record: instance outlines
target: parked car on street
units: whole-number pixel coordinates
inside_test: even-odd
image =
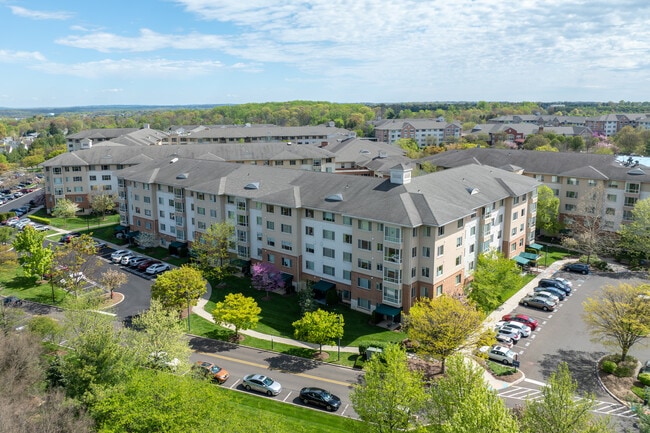
[[[282,391],[282,387],[280,383],[267,376],[259,374],[249,374],[243,378],[242,386],[248,391],[253,390],[264,393],[270,396],[277,395]]]
[[[209,378],[213,381],[217,382],[221,384],[225,382],[229,377],[229,372],[223,368],[220,367],[215,364],[205,361],[197,361],[193,368],[201,374]]]
[[[500,346],[493,346],[488,352],[488,358],[494,361],[500,362],[506,365],[512,365],[518,358],[517,354],[510,349]]]
[[[544,291],[549,293],[555,296],[561,301],[565,299],[566,295],[564,291],[555,287],[541,287],[539,286],[534,288],[535,293]]]
[[[538,297],[534,295],[529,295],[521,299],[520,304],[527,307],[531,307],[541,309],[545,311],[555,311],[556,307],[556,304],[546,299]]]
[[[301,389],[299,394],[300,398],[304,404],[311,404],[323,407],[330,411],[337,411],[341,404],[340,398],[321,388],[313,387],[306,387]]]
[[[650,373],[650,360],[648,360],[642,365],[637,376],[637,379],[639,375],[646,373]]]
[[[532,331],[535,331],[538,326],[538,323],[537,319],[532,318],[529,316],[522,314],[517,314],[515,315],[509,314],[502,316],[502,320],[509,322],[516,321],[524,324],[531,328]]]
[[[582,263],[578,262],[573,262],[575,263],[570,263],[565,265],[562,269],[563,270],[569,272],[580,273],[584,275],[589,274],[590,272],[590,266],[587,264]]]

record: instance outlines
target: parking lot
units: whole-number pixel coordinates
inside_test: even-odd
[[[113,261],[112,256],[116,251],[122,251],[127,249],[119,250],[103,245],[101,249],[98,250],[98,256],[104,259],[113,266],[117,266],[123,271],[150,281],[155,280],[160,273],[151,274],[146,272],[147,268],[142,266],[142,262],[137,265],[139,266],[132,266]],[[140,254],[135,253],[135,257],[141,257],[149,260],[149,258]],[[155,260],[156,263],[164,263],[158,260]],[[155,263],[147,263],[150,265]]]

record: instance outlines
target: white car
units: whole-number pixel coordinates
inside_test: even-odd
[[[488,358],[495,361],[500,362],[507,365],[512,365],[518,358],[517,354],[510,349],[498,345],[492,347],[488,352]]]
[[[131,252],[130,253],[123,255],[120,258],[119,263],[123,265],[128,265],[131,259],[132,259],[137,257],[135,253]]]
[[[517,330],[513,328],[505,328],[505,327],[497,330],[497,335],[500,335],[508,337],[512,340],[514,344],[517,344],[521,337],[521,333]]]
[[[555,280],[559,281],[564,284],[570,288],[573,288],[573,284],[572,281],[569,280],[564,278],[556,277]]]
[[[532,331],[530,327],[522,323],[514,321],[506,322],[507,323],[503,326],[506,328],[513,328],[519,330],[520,333],[522,337],[528,337],[530,336]]]
[[[131,251],[127,250],[117,250],[111,254],[111,258],[113,262],[118,263],[122,260],[121,259],[124,255],[132,253]]]
[[[538,291],[533,293],[535,297],[545,299],[555,304],[559,303],[559,298],[551,293],[546,291]]]
[[[160,263],[159,264],[155,264],[148,267],[145,272],[149,274],[155,274],[170,270],[170,266],[168,264]]]

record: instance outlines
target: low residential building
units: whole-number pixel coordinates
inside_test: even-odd
[[[151,233],[164,246],[180,242],[194,242],[213,223],[228,221],[236,228],[231,253],[241,259],[273,263],[281,272],[292,276],[294,281],[312,281],[316,291],[336,290],[341,300],[357,311],[377,312],[395,320],[419,298],[430,298],[443,294],[460,295],[471,278],[479,253],[491,250],[501,251],[507,257],[517,256],[534,239],[537,181],[511,172],[479,165],[443,171],[413,178],[409,166],[400,164],[393,167],[389,179],[339,175],[180,157],[148,161],[119,171],[121,224],[135,231]]]
[[[375,125],[375,136],[377,140],[391,144],[402,138],[409,139],[414,139],[419,146],[423,147],[442,144],[460,139],[462,129],[460,123],[450,123],[443,120],[445,119],[422,119],[413,118],[409,119],[396,119],[386,120]]]
[[[421,159],[441,168],[457,168],[470,164],[477,164],[510,170],[536,179],[551,188],[560,201],[560,218],[582,218],[586,215],[580,211],[580,203],[597,193],[602,196],[597,198],[595,202],[602,203],[600,211],[606,230],[617,231],[621,225],[631,220],[631,212],[637,201],[650,197],[650,167],[639,165],[627,166],[617,161],[615,156],[567,152],[544,152],[521,150],[474,148],[473,149],[448,151]]]

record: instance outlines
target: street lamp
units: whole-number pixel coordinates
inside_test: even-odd
[[[338,352],[337,361],[340,361],[340,357],[341,341],[340,333],[339,332],[338,341]],[[341,316],[339,313],[337,316],[338,323],[340,327],[341,321]]]
[[[187,298],[187,315],[188,333],[189,333],[191,329],[190,314],[190,300],[189,291],[186,292]]]

